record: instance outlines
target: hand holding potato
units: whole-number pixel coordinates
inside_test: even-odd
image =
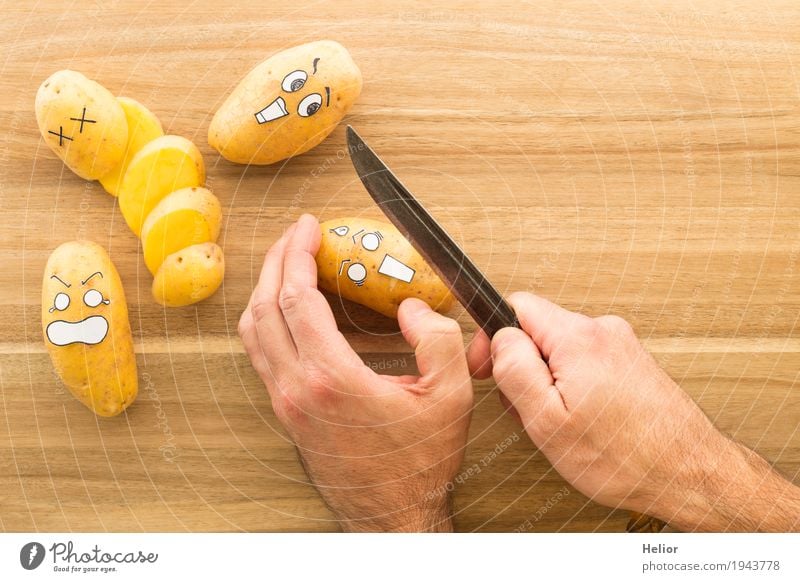
[[[458,323],[436,313],[421,301],[410,299],[401,304],[398,317],[404,337],[414,349],[421,377],[392,377],[377,374],[363,363],[337,329],[330,307],[317,288],[317,271],[314,256],[319,249],[321,234],[317,220],[305,214],[267,253],[259,282],[240,321],[239,332],[251,362],[268,389],[275,413],[297,446],[310,478],[346,530],[400,531],[445,530],[451,528],[446,489],[462,462],[472,404],[472,390]]]

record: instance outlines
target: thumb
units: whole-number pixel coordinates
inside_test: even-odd
[[[433,311],[426,303],[418,299],[410,298],[401,303],[398,313],[398,320],[403,335],[408,344],[414,348],[417,365],[421,375],[426,378],[435,378],[437,385],[443,382],[461,384],[468,381],[469,375],[461,330],[456,321]]]
[[[518,412],[525,428],[537,445],[550,436],[567,417],[567,410],[561,395],[555,385],[550,370],[532,339],[522,330],[515,328],[503,328],[494,335],[491,345],[493,374],[499,388],[511,404]]]

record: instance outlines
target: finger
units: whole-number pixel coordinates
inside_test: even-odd
[[[498,383],[498,387],[518,412],[524,425],[536,443],[538,437],[544,437],[566,418],[567,411],[560,393],[554,385],[552,375],[534,343],[525,331],[515,328],[504,328],[497,332],[492,339],[493,376]]]
[[[498,392],[499,398],[507,413],[510,415],[521,424],[522,420],[519,413],[509,399],[500,391]]]
[[[473,377],[477,379],[485,379],[490,377],[492,373],[492,367],[490,341],[487,335],[482,329],[477,329],[467,348],[467,359],[470,372]]]
[[[438,386],[445,384],[451,388],[469,385],[469,372],[466,360],[461,330],[457,322],[433,311],[426,303],[418,299],[412,298],[402,301],[398,311],[398,319],[402,334],[410,346],[414,348],[417,366],[423,378],[431,379],[431,385]]]
[[[514,309],[522,328],[532,339],[545,359],[549,360],[554,352],[561,347],[582,341],[597,328],[597,324],[589,317],[565,309],[541,297],[529,293],[519,292],[511,295],[508,300]]]
[[[279,299],[280,309],[300,359],[307,364],[319,364],[323,362],[339,366],[343,364],[363,368],[363,363],[339,331],[329,304],[317,287],[317,268],[315,258],[321,242],[321,231],[317,219],[305,213],[299,220],[292,236],[288,238],[283,259],[283,278]]]
[[[296,228],[293,224],[287,231],[268,251],[255,289],[251,297],[249,308],[255,331],[255,341],[251,345],[251,360],[260,358],[263,362],[262,369],[262,379],[274,381],[283,374],[295,374],[300,371],[296,350],[279,306],[279,296],[282,274],[282,264],[287,242]]]

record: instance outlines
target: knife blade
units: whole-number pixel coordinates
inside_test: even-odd
[[[448,286],[455,297],[490,338],[502,327],[520,327],[513,309],[468,256],[357,133],[349,124],[347,130],[347,140],[351,161],[367,191],[384,213]]]

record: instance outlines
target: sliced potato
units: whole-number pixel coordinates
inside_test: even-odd
[[[127,223],[136,235],[140,236],[144,221],[155,206],[169,193],[187,187],[202,186],[205,180],[205,170],[202,157],[197,147],[190,140],[174,135],[165,135],[149,142],[133,157],[124,176],[119,192],[120,209]]]
[[[200,187],[192,187],[179,190],[168,195],[158,204],[148,216],[142,228],[142,239],[145,263],[154,276],[166,257],[186,247],[205,242],[216,242],[221,227],[221,207],[217,198],[207,189]]]
[[[161,265],[153,281],[152,292],[154,298],[159,304],[169,307],[179,307],[193,304],[209,297],[219,288],[224,276],[224,259],[222,249],[214,243],[210,242],[191,246],[169,255]]]
[[[109,173],[123,158],[128,138],[128,130],[124,110],[113,95],[105,88],[80,73],[69,70],[60,70],[46,79],[38,89],[35,101],[35,111],[38,125],[45,142],[72,171],[84,179],[95,180]]]
[[[118,97],[117,99],[125,114],[128,130],[127,146],[122,160],[107,174],[99,179],[101,184],[110,195],[117,196],[122,179],[131,160],[145,145],[154,139],[163,135],[163,130],[157,117],[147,108],[136,100],[126,97]]]

